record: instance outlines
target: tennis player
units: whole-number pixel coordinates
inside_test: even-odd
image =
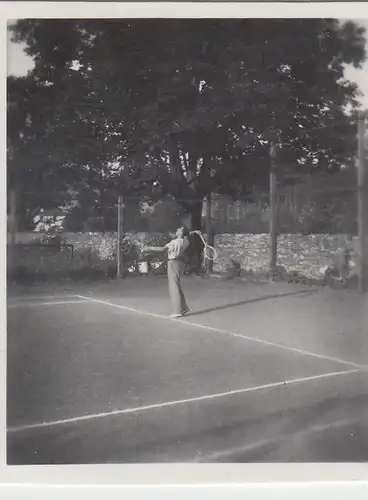
[[[169,317],[176,318],[183,316],[189,312],[184,293],[181,286],[180,279],[183,274],[185,266],[184,255],[185,250],[189,247],[189,242],[188,237],[189,233],[186,227],[180,227],[176,232],[176,237],[164,246],[162,247],[145,247],[145,250],[152,251],[163,251],[167,250],[168,254],[168,278],[169,292],[172,309],[172,313]]]

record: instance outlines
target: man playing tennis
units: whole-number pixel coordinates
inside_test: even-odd
[[[168,251],[168,278],[169,292],[172,308],[171,318],[176,318],[181,317],[190,312],[181,286],[180,279],[183,274],[185,266],[184,255],[185,250],[189,247],[189,242],[188,238],[189,232],[185,227],[180,227],[176,232],[176,237],[164,246],[162,247],[145,247],[145,250],[152,251]]]

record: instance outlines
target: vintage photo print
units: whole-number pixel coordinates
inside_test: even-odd
[[[83,9],[19,9],[7,18],[6,119],[6,196],[7,202],[6,295],[6,464],[12,466],[122,465],[249,466],[286,466],[355,464],[357,472],[368,462],[368,72],[367,61],[368,17],[350,17],[354,10],[330,10],[291,5],[266,16],[255,6],[194,5],[194,15],[179,5],[147,3],[128,7],[100,5],[85,4]]]

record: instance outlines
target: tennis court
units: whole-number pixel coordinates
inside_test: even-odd
[[[8,464],[88,463],[316,461],[368,461],[368,384],[367,299],[354,292],[326,290],[282,283],[262,284],[184,277],[183,284],[192,313],[181,319],[168,319],[167,283],[165,277],[141,278],[107,284],[20,291],[8,291]]]

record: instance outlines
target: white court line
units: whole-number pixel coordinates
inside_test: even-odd
[[[170,319],[176,322],[207,330],[213,331],[217,333],[234,337],[268,346],[277,348],[304,355],[310,356],[351,366],[363,370],[368,370],[368,365],[362,365],[351,361],[347,361],[342,359],[312,352],[288,346],[274,342],[261,339],[256,337],[252,337],[217,328],[196,323],[187,320],[173,319],[167,316],[144,311],[129,307],[98,299],[95,299],[79,295],[76,295],[78,298],[97,303],[124,310],[138,314],[151,316],[162,319]]]
[[[71,301],[62,301],[48,302],[28,303],[8,304],[7,307],[8,309],[21,308],[27,308],[31,307],[32,308],[37,307],[48,306],[63,305],[76,304],[80,304],[90,302],[87,300],[75,300]]]
[[[7,297],[8,302],[9,301],[16,301],[37,300],[48,300],[62,298],[70,298],[75,297],[75,294],[61,294],[57,295],[41,296],[35,295],[23,296],[11,297]]]
[[[327,378],[343,375],[347,375],[363,371],[358,369],[333,372],[323,374],[271,383],[263,385],[229,391],[184,399],[154,404],[133,408],[129,408],[111,411],[68,418],[60,420],[44,422],[13,427],[8,427],[7,432],[11,433],[28,430],[49,427],[66,424],[120,415],[130,414],[163,408],[167,408],[179,405],[217,399],[230,396],[254,392],[278,387],[291,385]]]
[[[143,311],[133,308],[126,306],[115,304],[114,303],[98,299],[96,299],[80,295],[75,295],[75,297],[88,301],[98,303],[112,307],[113,307],[135,313],[147,316],[151,316],[162,319],[173,319],[168,316],[155,313],[152,313],[147,311]]]
[[[276,437],[263,439],[249,444],[207,454],[207,455],[197,457],[192,461],[196,463],[203,462],[210,462],[222,460],[230,458],[234,455],[242,454],[257,450],[260,448],[274,444],[280,443],[285,439],[291,440],[294,436],[300,438],[309,435],[343,427],[349,425],[357,424],[362,422],[362,418],[356,418],[354,419],[349,419],[341,420],[326,424],[318,424],[304,430],[296,432],[292,432],[289,434],[281,434]]]

